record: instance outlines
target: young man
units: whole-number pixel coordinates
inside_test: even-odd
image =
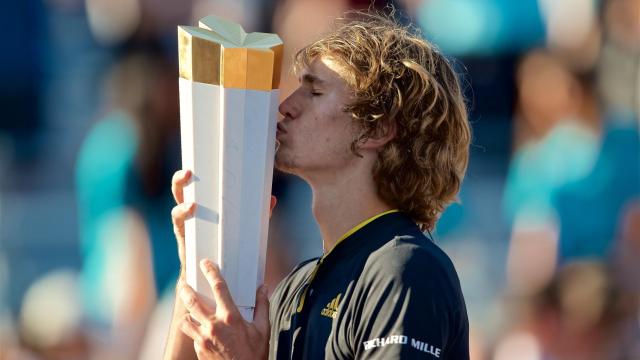
[[[432,229],[444,208],[455,199],[466,170],[471,135],[459,82],[449,63],[432,45],[386,18],[375,15],[358,13],[358,19],[347,20],[331,34],[301,50],[295,58],[301,86],[281,104],[277,138],[280,144],[276,157],[276,167],[307,180],[313,191],[312,210],[322,234],[324,255],[301,264],[279,284],[272,295],[270,307],[264,289],[259,289],[253,324],[242,319],[216,266],[207,260],[200,265],[212,287],[217,305],[213,310],[183,281],[179,281],[177,303],[166,353],[166,358],[187,358],[196,355],[201,359],[468,359],[468,319],[458,278],[450,259],[422,232]],[[182,188],[191,175],[188,171],[179,171],[174,178],[173,187],[178,205],[172,214],[183,264],[184,219],[193,213],[194,204],[183,204]]]

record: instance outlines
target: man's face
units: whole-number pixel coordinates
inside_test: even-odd
[[[300,75],[300,86],[280,105],[279,111],[284,117],[278,124],[277,140],[280,144],[275,160],[278,169],[305,177],[322,172],[334,173],[344,168],[357,158],[350,148],[356,129],[350,115],[344,112],[343,108],[351,98],[352,92],[345,81],[339,76],[340,68],[337,63],[326,57],[321,57],[314,60]]]

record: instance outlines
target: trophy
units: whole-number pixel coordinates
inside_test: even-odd
[[[186,280],[195,290],[209,299],[213,298],[211,290],[198,265],[201,259],[208,258],[218,264],[236,304],[245,319],[252,321],[257,286],[263,282],[267,243],[269,212],[274,157],[280,73],[283,47],[281,39],[276,34],[260,33],[246,33],[239,25],[214,16],[209,16],[200,20],[198,27],[178,26],[180,111],[182,160],[183,168],[193,170],[192,180],[184,189],[184,201],[197,203],[196,214],[185,222]]]

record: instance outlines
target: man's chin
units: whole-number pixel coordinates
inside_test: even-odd
[[[291,159],[287,159],[281,154],[276,153],[274,164],[275,169],[285,173],[296,175],[296,168],[297,168],[294,163]]]
[[[284,162],[280,162],[276,160],[274,164],[275,169],[279,170],[278,171],[290,174],[295,174],[294,169],[291,165]]]

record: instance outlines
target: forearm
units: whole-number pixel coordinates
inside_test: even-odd
[[[183,333],[180,328],[181,321],[187,313],[187,312],[182,302],[176,294],[176,297],[169,334],[166,343],[164,355],[164,360],[171,360],[178,359],[182,360],[195,359],[197,358],[195,352],[193,344],[193,340]]]

